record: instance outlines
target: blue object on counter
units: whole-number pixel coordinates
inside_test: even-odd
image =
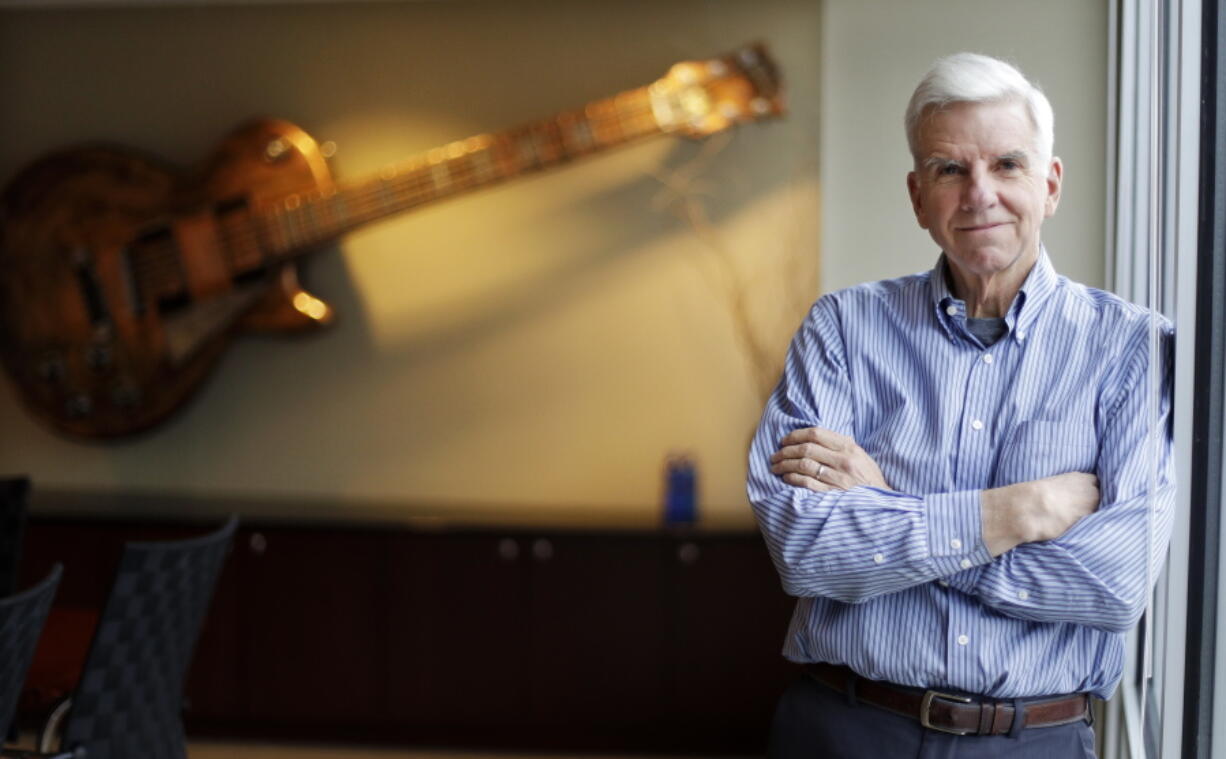
[[[666,462],[664,518],[665,525],[692,525],[696,520],[696,475],[694,463],[690,458],[680,455],[669,456]]]

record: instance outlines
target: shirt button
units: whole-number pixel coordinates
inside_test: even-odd
[[[961,560],[960,565],[962,569],[968,569],[973,565],[970,559],[965,558]]]
[[[969,637],[964,634],[957,637],[957,644],[964,646],[969,643]]]
[[[950,540],[950,547],[956,550],[962,548],[962,543],[959,539],[955,538]]]
[[[938,583],[940,586],[948,588],[949,587],[949,583],[947,581],[943,580],[939,580]]]
[[[1018,592],[1017,595],[1019,599],[1024,600],[1028,599],[1029,595],[1028,591],[1023,589]]]
[[[873,556],[873,560],[876,564],[880,564],[884,562],[885,558],[882,553],[878,553]]]
[[[1019,330],[1016,334],[1019,341],[1025,339],[1026,335],[1027,334],[1023,331]]]
[[[946,313],[951,316],[955,316],[958,312],[957,307],[953,305],[949,305],[946,309]]]
[[[992,354],[985,354],[982,359],[984,363],[988,364],[992,364],[994,360]]]
[[[971,422],[971,427],[976,430],[983,430],[984,424],[980,419],[976,419]]]

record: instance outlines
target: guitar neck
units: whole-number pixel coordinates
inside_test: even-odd
[[[647,86],[592,102],[579,109],[565,111],[539,121],[491,135],[480,135],[442,146],[403,163],[388,167],[372,178],[339,187],[330,194],[312,197],[292,196],[261,214],[260,222],[271,258],[288,259],[318,245],[335,240],[362,225],[435,201],[540,170],[661,132]]]

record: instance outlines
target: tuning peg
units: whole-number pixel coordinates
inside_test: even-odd
[[[321,155],[325,158],[331,158],[336,154],[338,147],[334,141],[328,140],[322,143],[321,143],[319,147]]]
[[[289,144],[282,138],[278,137],[267,142],[264,148],[264,155],[267,161],[276,161],[284,157],[290,148]]]

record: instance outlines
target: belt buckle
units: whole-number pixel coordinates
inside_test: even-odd
[[[920,722],[923,727],[934,730],[955,735],[967,735],[978,732],[976,729],[953,728],[936,725],[930,721],[930,711],[933,699],[938,698],[968,704],[973,702],[972,698],[943,693],[931,690],[927,690],[923,696],[920,709]]]

